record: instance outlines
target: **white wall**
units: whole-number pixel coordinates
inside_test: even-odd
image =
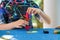
[[[57,2],[57,26],[60,26],[60,0],[55,1]]]
[[[44,9],[45,13],[49,16],[51,20],[51,24],[49,25],[48,26],[45,22],[44,24],[44,28],[55,28],[57,25],[57,10],[56,12],[57,6],[56,7],[57,3],[56,1],[58,0],[44,0]]]

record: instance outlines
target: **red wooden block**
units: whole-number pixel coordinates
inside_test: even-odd
[[[25,17],[28,22],[29,20],[29,15],[26,11],[26,13]]]
[[[26,25],[25,29],[28,31],[30,28],[30,26],[28,25]]]

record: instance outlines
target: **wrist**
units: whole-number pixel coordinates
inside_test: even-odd
[[[41,9],[39,9],[37,10],[39,15],[43,15],[41,14],[43,13]]]
[[[40,14],[41,10],[39,9],[37,9],[37,13]]]
[[[16,27],[14,26],[16,26],[14,22],[8,24],[12,29]]]

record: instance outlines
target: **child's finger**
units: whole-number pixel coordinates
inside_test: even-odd
[[[30,15],[30,8],[28,8],[27,11]]]
[[[24,23],[25,25],[29,25],[29,22],[25,21]]]
[[[28,13],[30,14],[31,13],[33,9],[29,7],[27,10]]]

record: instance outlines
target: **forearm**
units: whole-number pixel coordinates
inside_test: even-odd
[[[50,16],[47,16],[44,12],[43,13],[40,9],[38,13],[43,19],[43,20],[49,24],[51,23],[51,21],[49,17]]]
[[[14,23],[11,23],[7,24],[0,24],[0,30],[9,30],[14,28]]]

